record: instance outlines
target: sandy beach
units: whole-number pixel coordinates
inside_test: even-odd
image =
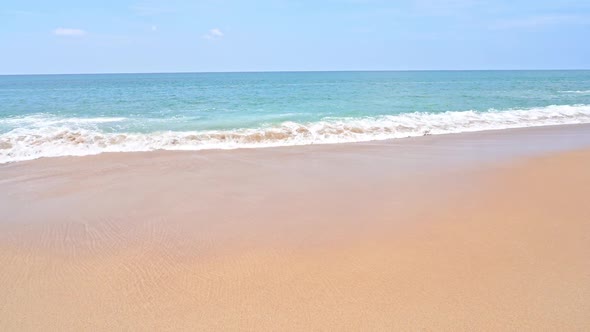
[[[0,165],[0,330],[488,330],[586,330],[590,322],[590,125],[575,125],[435,136],[366,143],[220,151],[117,153],[92,156],[50,158]]]

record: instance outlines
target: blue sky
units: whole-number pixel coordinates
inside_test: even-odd
[[[0,6],[0,74],[128,72],[264,71],[291,70],[411,70],[434,69],[567,69],[590,68],[590,0],[498,0],[408,0],[396,1],[374,0],[327,0],[323,1],[289,0],[237,1],[227,0],[173,1],[143,0],[130,1],[28,0],[4,0]]]

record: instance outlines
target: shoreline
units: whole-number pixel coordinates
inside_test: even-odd
[[[297,145],[271,146],[224,148],[217,148],[190,150],[177,150],[161,149],[146,151],[110,151],[93,154],[83,155],[69,155],[61,156],[39,157],[34,159],[14,161],[0,163],[0,169],[5,166],[55,159],[80,158],[93,158],[103,156],[130,155],[142,155],[149,156],[149,154],[198,154],[236,152],[263,150],[270,151],[285,149],[301,149],[303,150],[313,148],[345,147],[350,148],[374,145],[392,145],[407,144],[410,146],[439,139],[443,141],[447,140],[476,139],[484,139],[488,137],[495,139],[501,139],[503,135],[506,139],[511,139],[515,135],[531,133],[537,133],[541,135],[550,134],[557,134],[572,133],[582,140],[576,144],[571,144],[561,141],[562,146],[557,146],[547,150],[548,151],[570,150],[588,145],[590,146],[590,123],[581,123],[579,124],[570,124],[548,125],[514,128],[492,129],[454,133],[430,134],[419,136],[413,136],[354,142],[305,144]]]
[[[22,127],[0,135],[0,164],[32,160],[50,157],[83,156],[98,155],[104,153],[124,153],[166,151],[222,151],[248,149],[296,147],[303,146],[354,144],[381,142],[429,136],[437,136],[475,134],[498,131],[545,129],[553,127],[590,125],[590,105],[550,105],[545,107],[516,110],[477,112],[472,111],[435,113],[405,113],[387,116],[348,118],[337,120],[322,120],[307,123],[287,122],[266,127],[219,130],[187,131],[160,131],[149,133],[115,132],[104,132],[95,128],[66,128],[46,127],[40,135],[40,128],[30,127],[32,121],[41,127],[48,126],[42,121],[56,122],[65,121],[80,122],[89,124],[112,123],[129,120],[125,117],[105,118],[77,118],[45,120],[41,118],[33,119],[26,117],[14,121],[13,126],[20,121],[25,121]],[[514,117],[519,119],[515,126]],[[502,113],[501,119],[496,118]]]
[[[590,259],[590,210],[585,202],[590,192],[590,125],[560,126],[445,135],[348,144],[212,151],[115,153],[92,156],[50,158],[0,165],[0,305],[0,329],[37,330],[43,328],[62,330],[130,328],[134,329],[241,329],[290,330],[313,329],[450,329],[454,330],[505,329],[582,329],[590,323]]]

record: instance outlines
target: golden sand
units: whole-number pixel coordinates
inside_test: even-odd
[[[585,330],[590,323],[590,149],[458,167],[450,161],[443,169],[424,166],[423,156],[412,159],[406,152],[402,161],[379,146],[346,147],[323,147],[231,152],[118,154],[79,158],[57,158],[3,166],[0,170],[0,330],[505,330]]]

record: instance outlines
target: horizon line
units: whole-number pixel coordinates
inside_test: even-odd
[[[0,74],[0,76],[47,76],[70,75],[110,75],[157,74],[219,74],[264,73],[326,73],[349,72],[458,72],[481,71],[588,71],[590,68],[571,68],[567,69],[559,68],[551,68],[549,69],[395,69],[373,70],[294,70],[263,70],[259,71],[255,70],[235,71],[178,71],[132,72],[92,72],[70,73],[27,73],[5,74]]]

